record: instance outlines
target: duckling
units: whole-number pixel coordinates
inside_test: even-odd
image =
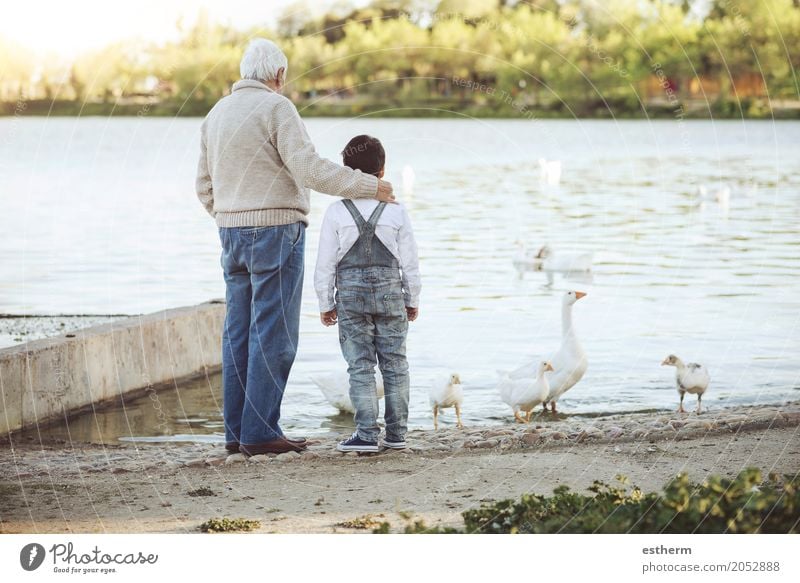
[[[661,362],[661,366],[672,366],[676,367],[676,381],[677,387],[680,397],[680,404],[677,412],[685,413],[683,402],[686,393],[697,394],[698,398],[696,413],[701,414],[701,400],[710,383],[710,376],[707,370],[703,365],[695,363],[684,364],[680,358],[674,355],[670,355]]]
[[[429,390],[429,399],[433,412],[434,430],[438,430],[438,414],[440,409],[454,407],[457,419],[457,428],[463,428],[461,416],[461,409],[463,402],[463,388],[459,374],[454,373],[449,376],[448,382],[444,383],[437,381],[433,382]]]

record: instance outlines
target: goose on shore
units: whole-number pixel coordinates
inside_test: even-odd
[[[498,385],[498,389],[502,400],[511,407],[516,421],[522,423],[529,423],[535,408],[546,401],[549,395],[550,387],[545,375],[549,371],[554,371],[551,363],[544,361],[538,364],[535,377],[512,378],[508,373],[503,375]],[[524,418],[520,412],[525,412]]]
[[[662,361],[661,366],[672,366],[676,367],[676,383],[680,398],[680,402],[678,412],[685,413],[683,402],[686,393],[697,394],[698,398],[696,411],[697,415],[701,413],[701,400],[710,383],[710,376],[707,370],[703,365],[695,363],[684,364],[680,358],[674,355],[670,355]]]
[[[547,402],[550,403],[552,413],[556,414],[556,405],[559,398],[581,380],[588,367],[588,360],[577,337],[573,324],[572,315],[573,304],[588,294],[578,291],[567,291],[562,298],[562,339],[560,347],[549,361],[554,369],[546,375],[550,387],[548,397],[542,405],[546,411]],[[511,372],[509,377],[516,379],[533,376],[535,372],[536,362],[526,364]]]
[[[550,360],[554,369],[548,376],[550,392],[547,400],[550,404],[552,413],[556,413],[556,405],[559,398],[581,380],[588,367],[588,359],[578,340],[572,320],[572,310],[574,303],[588,294],[578,291],[569,291],[562,298],[562,342],[560,347]]]
[[[344,372],[322,375],[314,375],[310,376],[311,381],[319,388],[328,402],[341,413],[354,413],[354,408],[349,394],[350,384],[350,378],[348,373]],[[379,399],[384,398],[384,385],[382,376],[379,373],[376,379],[377,394]]]
[[[429,388],[429,400],[433,413],[433,418],[434,430],[438,430],[438,414],[441,409],[453,407],[456,415],[458,428],[463,428],[461,416],[461,410],[463,403],[463,388],[460,377],[457,373],[451,374],[446,382],[438,381],[434,381]]]

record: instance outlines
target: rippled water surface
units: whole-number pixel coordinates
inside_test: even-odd
[[[792,122],[376,120],[308,120],[307,124],[321,154],[334,158],[351,136],[366,132],[382,139],[387,151],[387,174],[400,191],[402,167],[410,164],[416,176],[414,194],[401,195],[411,214],[419,243],[424,285],[420,319],[410,327],[409,352],[412,374],[411,426],[430,426],[426,390],[432,379],[459,371],[466,388],[465,423],[505,423],[509,413],[494,391],[495,370],[511,368],[526,357],[546,353],[560,343],[560,294],[571,288],[589,292],[575,307],[576,328],[590,360],[586,377],[559,402],[563,412],[585,414],[676,407],[672,370],[658,365],[669,352],[708,365],[713,383],[704,401],[710,409],[739,403],[777,403],[800,396],[800,123]],[[0,313],[143,313],[224,296],[216,229],[193,195],[199,119],[0,119],[0,155],[3,180],[0,251]],[[308,378],[310,374],[344,369],[335,331],[320,326],[311,282],[319,222],[330,197],[315,194],[307,245],[307,269],[299,354],[284,401],[284,429],[309,435],[348,429],[350,420],[334,414]],[[72,422],[72,438],[156,437],[165,433],[184,439],[210,439],[221,430],[218,377],[160,395],[171,422],[167,430],[157,428],[148,400]],[[594,252],[594,270],[589,278],[557,278],[551,288],[541,273],[518,277],[511,262],[520,241],[533,248],[546,242],[557,251]],[[539,157],[563,162],[561,186],[545,186],[540,183]],[[729,209],[711,199],[702,204],[696,190],[703,184],[712,195],[723,183],[731,189]]]

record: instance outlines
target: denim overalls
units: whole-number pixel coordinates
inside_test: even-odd
[[[384,379],[386,439],[402,442],[406,435],[409,397],[409,378],[406,354],[406,340],[408,325],[398,261],[375,234],[375,228],[387,203],[380,203],[366,222],[351,200],[342,200],[358,227],[359,237],[337,266],[336,285],[336,304],[341,349],[348,366],[350,378],[350,395],[355,411],[354,417],[359,438],[366,441],[377,441],[380,431],[377,422],[379,411],[375,377],[375,363],[379,364]]]

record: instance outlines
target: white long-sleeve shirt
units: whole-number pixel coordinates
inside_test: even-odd
[[[329,206],[325,214],[321,228],[314,283],[319,302],[320,312],[327,312],[335,308],[334,293],[337,265],[358,239],[358,227],[347,209],[340,200]],[[405,305],[413,308],[418,306],[421,283],[417,247],[407,210],[400,204],[388,204],[379,218],[376,228],[377,237],[397,259],[400,266]],[[380,202],[373,199],[359,199],[353,202],[366,221]]]

